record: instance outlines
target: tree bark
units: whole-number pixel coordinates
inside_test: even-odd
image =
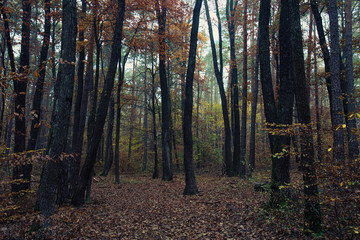
[[[232,125],[233,135],[233,171],[235,175],[238,175],[240,170],[240,124],[239,101],[239,95],[237,69],[235,42],[235,12],[237,0],[234,5],[233,0],[228,0],[226,7],[226,13],[228,24],[228,28],[230,39],[230,77],[231,99]]]
[[[270,10],[270,0],[261,0],[260,4],[259,27],[259,54],[260,72],[260,76],[263,98],[265,116],[266,122],[270,128],[276,123],[277,117],[277,110],[272,83],[270,61],[270,49],[269,32]],[[274,147],[274,136],[270,133],[268,133],[269,138],[271,153],[273,155],[275,154]],[[272,156],[272,162],[277,161]]]
[[[331,51],[330,64],[330,69],[331,73],[330,77],[331,83],[330,87],[331,91],[330,99],[331,105],[331,110],[333,133],[333,155],[335,162],[340,162],[345,160],[344,145],[344,130],[342,126],[344,122],[343,113],[343,106],[342,102],[340,98],[341,96],[340,61],[341,61],[339,40],[338,17],[337,0],[329,0],[329,9],[330,31],[330,47]]]
[[[84,204],[84,200],[85,192],[87,184],[92,177],[93,168],[96,160],[96,155],[99,145],[103,131],[104,126],[107,113],[107,109],[110,101],[111,94],[114,84],[114,80],[116,73],[117,66],[119,59],[121,55],[121,44],[123,24],[125,12],[125,0],[118,0],[118,15],[117,15],[112,47],[110,61],[105,81],[104,86],[96,115],[95,127],[92,136],[90,140],[90,144],[88,153],[86,157],[84,165],[81,171],[80,178],[75,190],[72,200],[72,205],[79,206]]]
[[[76,0],[63,0],[63,13],[62,17],[63,21],[62,27],[61,48],[61,55],[58,78],[57,81],[57,88],[55,92],[55,105],[52,120],[51,136],[49,141],[48,154],[50,158],[44,165],[39,187],[37,201],[37,206],[42,214],[49,217],[54,212],[55,204],[56,190],[60,172],[60,167],[62,158],[62,154],[65,150],[67,142],[68,129],[70,124],[70,114],[72,102],[74,79],[75,67],[74,67],[76,47],[77,17]]]
[[[315,233],[319,234],[322,232],[321,221],[321,211],[318,193],[316,170],[314,164],[315,160],[315,156],[313,140],[311,128],[311,120],[309,90],[307,81],[306,81],[304,60],[302,38],[302,34],[300,22],[299,0],[291,0],[290,4],[291,40],[292,62],[292,71],[294,71],[295,92],[296,104],[299,122],[302,124],[300,128],[301,158],[303,165],[303,175],[305,200],[304,219],[304,230],[308,233]]]
[[[162,117],[162,160],[163,172],[162,181],[171,181],[173,177],[172,169],[171,148],[171,131],[170,127],[171,123],[171,116],[170,95],[168,83],[166,75],[166,41],[166,15],[167,11],[166,4],[167,4],[165,0],[160,0],[160,5],[157,1],[157,15],[159,27],[158,31],[159,37],[159,71],[160,79],[161,95]]]
[[[43,97],[43,91],[45,79],[47,59],[49,46],[50,42],[51,24],[50,6],[51,6],[50,0],[45,0],[44,3],[45,18],[44,29],[44,33],[42,46],[40,54],[39,64],[38,71],[38,77],[36,81],[36,89],[34,95],[32,106],[32,110],[31,112],[33,118],[31,124],[30,136],[28,140],[27,151],[35,150],[39,132],[41,128],[40,121],[42,117],[42,113],[41,104]],[[25,165],[26,170],[24,172],[24,176],[27,175],[26,177],[31,180],[32,163]]]
[[[25,111],[26,105],[26,92],[28,79],[30,59],[30,32],[31,10],[31,2],[27,0],[22,0],[21,3],[23,12],[22,19],[21,42],[20,63],[20,67],[18,72],[19,76],[13,79],[14,81],[15,109],[15,135],[14,154],[20,154],[25,151],[26,131]],[[22,190],[30,189],[30,173],[31,175],[30,167],[20,164],[22,165],[16,165],[13,169],[13,180],[16,180],[11,186],[12,192],[18,192]],[[26,181],[24,182],[15,182],[19,179]]]
[[[352,41],[352,0],[345,0],[345,45],[344,49],[345,65],[345,79],[342,83],[342,89],[344,100],[343,99],[345,117],[347,129],[349,156],[352,161],[356,160],[359,156],[359,148],[355,132],[357,130],[357,126],[355,114],[356,110],[356,104],[354,92],[353,64]]]
[[[247,26],[248,13],[247,15],[248,5],[248,1],[244,0],[244,5],[243,28],[243,70],[242,99],[242,106],[241,125],[240,148],[240,159],[239,178],[245,178],[246,172],[246,156],[247,124],[247,103],[248,99],[247,94],[248,83],[247,81],[248,75],[247,71],[248,71],[247,67],[248,61],[247,43],[248,39]]]
[[[114,154],[113,147],[113,126],[115,114],[115,109],[114,97],[112,96],[110,100],[108,120],[107,133],[106,141],[105,148],[106,146],[105,155],[105,161],[103,171],[100,176],[107,176],[110,170],[113,163]]]
[[[251,108],[251,125],[250,140],[249,161],[249,174],[247,175],[251,176],[255,168],[255,159],[256,139],[256,116],[258,97],[258,88],[259,62],[259,58],[258,49],[256,50],[256,54],[254,68],[254,73],[252,90],[252,94],[253,98]],[[256,47],[257,48],[259,47],[259,42]]]
[[[193,160],[193,149],[192,126],[192,121],[193,99],[193,82],[196,64],[196,54],[198,33],[200,13],[201,8],[202,0],[196,0],[194,9],[193,14],[193,21],[191,30],[190,45],[188,65],[186,76],[185,91],[185,98],[184,113],[183,122],[184,156],[185,180],[185,184],[184,195],[190,195],[197,194],[198,192],[195,176]]]
[[[217,81],[219,88],[223,116],[225,136],[224,143],[224,158],[223,162],[225,166],[225,171],[227,176],[233,176],[233,168],[231,152],[231,134],[230,123],[227,104],[226,95],[223,82],[223,72],[222,37],[220,17],[217,0],[215,0],[216,8],[216,14],[218,19],[219,39],[219,63],[218,63],[215,45],[209,11],[208,7],[207,0],[204,0],[205,7],[207,18],[209,33],[210,40],[212,52],[214,70]]]

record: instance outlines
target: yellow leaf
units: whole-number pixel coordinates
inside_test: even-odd
[[[328,151],[329,152],[333,149],[331,148],[329,148]]]
[[[344,124],[341,126],[345,129],[346,128],[346,124]]]

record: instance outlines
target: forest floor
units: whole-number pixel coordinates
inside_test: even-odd
[[[74,208],[70,206],[60,207],[52,217],[52,226],[45,229],[40,235],[38,231],[30,231],[32,223],[42,221],[41,217],[32,211],[35,200],[35,193],[30,193],[17,200],[17,206],[23,206],[12,211],[12,215],[0,221],[0,238],[5,239],[142,239],[306,239],[301,230],[302,215],[298,212],[290,212],[286,208],[276,214],[268,212],[263,206],[268,200],[268,194],[263,192],[255,192],[253,185],[255,180],[240,180],[236,177],[231,178],[202,175],[197,176],[197,182],[200,194],[192,196],[183,196],[184,182],[183,175],[179,174],[170,182],[165,182],[160,179],[153,180],[149,175],[135,175],[122,176],[120,184],[113,184],[113,176],[105,177],[94,177],[91,202],[80,208]]]

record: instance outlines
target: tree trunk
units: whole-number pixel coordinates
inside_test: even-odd
[[[75,102],[74,109],[74,120],[72,132],[72,152],[74,156],[70,161],[70,173],[71,191],[72,191],[76,182],[77,176],[79,171],[81,158],[81,152],[79,152],[80,146],[79,138],[80,132],[80,122],[83,97],[84,89],[84,81],[85,57],[84,34],[84,20],[86,12],[86,1],[82,0],[82,7],[80,16],[79,29],[79,37],[78,42],[79,40],[80,50],[78,59],[77,76],[77,89]]]
[[[143,166],[142,171],[145,171],[147,167],[148,149],[148,97],[147,70],[147,51],[145,49],[145,62],[144,69],[145,67],[144,78],[144,121],[143,125],[144,129],[144,139],[143,137],[144,143],[144,147],[143,162]]]
[[[279,94],[278,115],[277,113],[278,119],[277,124],[280,124],[279,128],[285,130],[292,124],[293,109],[294,101],[294,79],[293,72],[291,68],[291,46],[289,36],[290,36],[289,21],[291,17],[290,14],[289,3],[286,1],[282,1],[281,4],[280,20],[279,35],[280,57],[280,87]],[[272,176],[273,183],[282,185],[290,182],[290,174],[289,169],[290,165],[288,152],[290,145],[290,138],[287,134],[282,136],[276,136],[275,151],[277,153],[284,152],[284,154],[274,161]]]
[[[345,45],[344,49],[345,65],[345,71],[346,75],[345,80],[341,82],[344,100],[343,99],[345,117],[347,129],[348,141],[349,156],[352,161],[356,160],[359,156],[359,148],[355,132],[357,130],[357,126],[355,114],[356,110],[356,104],[354,92],[353,64],[352,41],[352,7],[351,9],[352,1],[350,0],[345,0]]]
[[[316,0],[310,0],[312,12],[313,13],[317,29],[319,39],[319,43],[321,47],[321,50],[323,55],[325,68],[325,72],[327,73],[326,79],[326,83],[328,94],[330,99],[332,99],[331,84],[331,80],[330,75],[331,77],[330,70],[330,54],[329,50],[327,46],[326,39],[322,22],[322,18],[320,13],[318,7]],[[332,109],[332,101],[330,100],[330,109]],[[333,122],[333,117],[330,118]],[[330,110],[330,112],[332,117],[332,110],[331,112]]]
[[[87,184],[92,177],[93,168],[96,160],[96,155],[99,145],[103,131],[104,126],[107,113],[107,109],[110,101],[111,94],[114,84],[114,80],[116,73],[117,66],[121,52],[121,44],[123,24],[125,12],[125,0],[118,0],[118,14],[116,20],[113,42],[111,53],[110,61],[105,81],[104,86],[96,115],[95,127],[92,136],[90,140],[90,144],[88,153],[86,157],[84,165],[81,171],[80,178],[75,190],[72,200],[72,205],[79,206],[84,204],[84,200],[85,192]]]
[[[38,75],[39,75],[36,81],[36,89],[34,95],[31,114],[33,118],[31,124],[30,136],[28,140],[27,151],[35,150],[39,132],[41,128],[40,121],[42,117],[41,104],[43,96],[43,92],[45,80],[46,68],[48,52],[50,40],[51,26],[50,4],[50,0],[45,0],[44,3],[45,18],[44,29],[44,33],[42,46],[40,54],[39,64],[38,71],[39,71]],[[31,176],[32,164],[25,165],[26,171],[25,169],[26,174],[30,182]]]
[[[235,175],[239,175],[240,165],[240,124],[239,101],[239,97],[237,69],[235,42],[235,12],[237,1],[236,1],[234,6],[233,0],[228,0],[226,7],[226,14],[228,22],[228,28],[230,40],[230,77],[231,99],[231,109],[232,115],[233,145],[233,170]]]
[[[233,168],[231,152],[231,134],[230,123],[227,104],[226,95],[223,82],[223,72],[222,37],[220,17],[217,0],[215,0],[216,8],[216,12],[218,20],[219,38],[219,55],[220,67],[218,64],[217,56],[215,47],[215,43],[213,35],[212,28],[209,11],[208,7],[207,0],[204,0],[205,7],[207,18],[212,53],[214,70],[218,85],[220,94],[222,109],[224,125],[225,134],[224,145],[224,158],[223,162],[225,167],[225,171],[227,176],[233,176]]]
[[[242,105],[241,126],[240,149],[240,160],[239,177],[241,178],[245,178],[246,170],[246,154],[247,126],[247,90],[248,84],[247,80],[248,76],[247,71],[248,71],[247,66],[248,62],[247,41],[248,41],[247,24],[247,20],[248,16],[247,12],[248,8],[248,1],[246,0],[244,2],[243,30],[243,73],[242,96]]]
[[[151,60],[152,67],[151,65],[152,84],[152,125],[153,129],[152,130],[153,140],[154,168],[152,178],[155,179],[159,177],[158,162],[157,140],[156,118],[155,100],[156,96],[156,92],[155,77],[156,73],[154,70],[154,59],[153,52],[151,56],[152,62]]]
[[[301,135],[300,133],[301,143],[301,155],[303,166],[304,193],[305,197],[304,222],[304,226],[305,232],[319,234],[322,232],[321,221],[321,212],[318,193],[316,170],[314,165],[315,159],[314,147],[311,126],[310,101],[305,72],[302,38],[302,34],[300,20],[299,0],[291,0],[290,4],[291,40],[292,62],[292,71],[294,71],[296,106],[298,114],[299,123],[303,124],[300,126]]]
[[[339,40],[338,17],[337,0],[329,0],[329,9],[330,31],[330,46],[331,52],[330,63],[331,77],[330,75],[331,85],[330,84],[331,93],[330,98],[331,106],[333,134],[333,155],[335,162],[345,161],[344,144],[344,130],[342,126],[344,122],[343,113],[343,106],[342,102],[340,98],[341,96],[340,61],[341,61]]]
[[[276,123],[277,115],[277,110],[272,83],[270,61],[270,51],[269,32],[270,10],[270,0],[261,0],[260,4],[259,25],[259,54],[260,72],[260,76],[263,98],[265,116],[266,122],[270,128]],[[274,149],[274,136],[269,133],[269,138],[271,153],[274,157],[275,152]],[[271,161],[277,161],[273,156]]]
[[[183,121],[184,153],[185,184],[184,195],[190,195],[197,194],[198,190],[196,184],[193,160],[193,150],[192,127],[192,121],[193,99],[193,82],[196,64],[196,57],[197,41],[199,24],[200,12],[201,8],[202,0],[196,0],[193,15],[193,21],[191,30],[190,45],[188,65],[186,76],[185,95],[185,100]]]
[[[77,24],[77,16],[76,0],[63,0],[63,18],[61,44],[61,56],[57,84],[57,88],[55,92],[55,105],[52,120],[51,137],[49,141],[48,154],[51,159],[44,164],[38,192],[37,205],[42,215],[50,216],[54,212],[55,204],[56,190],[59,177],[62,154],[65,150],[67,142],[68,129],[70,124],[70,115],[73,92],[74,76],[75,68],[73,64],[75,61]]]
[[[21,3],[23,12],[22,19],[21,44],[20,61],[19,76],[14,79],[15,110],[15,137],[14,154],[21,154],[25,151],[26,131],[26,119],[25,115],[26,101],[26,92],[29,72],[30,56],[30,32],[31,10],[31,2],[27,0],[22,0]],[[15,181],[12,185],[12,192],[18,192],[22,190],[30,189],[31,168],[29,164],[21,165],[14,166],[13,171],[13,179]],[[20,183],[15,180],[23,179],[25,182]]]
[[[107,176],[111,168],[113,161],[113,157],[114,153],[113,148],[113,127],[115,112],[114,105],[114,97],[112,96],[110,100],[108,120],[107,133],[106,141],[105,148],[106,146],[105,155],[105,160],[103,172],[102,171],[101,176]]]
[[[171,150],[171,131],[170,126],[171,120],[171,116],[170,95],[168,83],[166,75],[166,41],[166,16],[167,10],[165,5],[167,4],[165,0],[160,0],[160,5],[157,1],[157,15],[159,27],[158,31],[159,37],[159,71],[160,79],[161,95],[162,117],[162,160],[163,172],[162,181],[171,181],[173,177],[172,169]]]
[[[258,51],[257,49],[256,54],[254,68],[254,73],[252,89],[252,94],[253,98],[251,108],[251,125],[250,140],[249,161],[249,174],[247,175],[251,176],[255,168],[255,159],[256,139],[256,116],[258,97],[258,82],[259,56]],[[258,48],[259,44],[259,42],[256,47]]]

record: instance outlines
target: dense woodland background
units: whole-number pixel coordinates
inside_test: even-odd
[[[343,0],[263,0],[259,1],[237,0],[218,1],[202,0],[191,1],[175,0],[65,0],[61,1],[1,0],[0,5],[1,14],[0,57],[1,90],[0,107],[0,213],[1,231],[5,238],[56,238],[60,236],[98,238],[163,238],[170,237],[207,238],[257,238],[262,237],[356,239],[360,231],[360,194],[359,130],[357,121],[360,116],[359,106],[360,42],[359,28],[360,6],[359,1]],[[196,211],[211,206],[202,220],[203,226],[193,234],[187,225],[182,228],[160,226],[148,228],[154,222],[145,217],[149,223],[135,228],[132,212],[120,232],[95,235],[106,230],[97,230],[91,235],[74,227],[91,216],[100,221],[105,220],[95,212],[99,206],[112,206],[108,218],[126,219],[113,213],[137,201],[137,214],[149,215],[149,203],[155,202],[168,210],[181,207],[177,216],[181,219],[188,215],[182,211],[188,207]],[[233,230],[216,230],[212,222],[220,222]],[[68,208],[86,204],[89,210]],[[175,235],[164,234],[175,229]],[[80,218],[71,218],[78,211]],[[185,200],[179,202],[181,192]],[[154,189],[152,194],[146,186]]]

